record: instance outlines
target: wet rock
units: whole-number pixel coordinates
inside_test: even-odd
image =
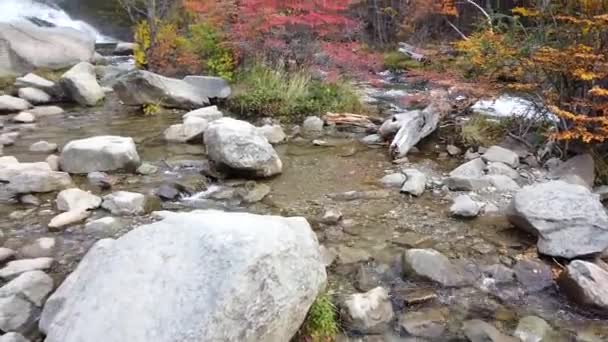
[[[507,284],[511,283],[515,281],[515,272],[506,266],[499,264],[484,266],[481,267],[481,273],[483,277],[487,279],[491,279],[494,284]]]
[[[106,96],[97,80],[94,66],[87,62],[82,62],[75,65],[62,76],[59,82],[64,91],[67,96],[81,105],[86,106],[95,106]]]
[[[30,145],[29,150],[30,152],[41,153],[52,153],[56,151],[57,151],[58,146],[54,143],[50,143],[46,141],[39,141]]]
[[[96,171],[135,170],[140,164],[140,159],[134,142],[132,138],[116,136],[97,136],[79,140],[73,140],[66,144],[62,150],[60,158],[61,169],[70,173],[83,174]]]
[[[255,203],[263,200],[271,191],[270,186],[253,182],[248,182],[245,187],[245,191],[241,196],[244,203]]]
[[[18,89],[18,96],[32,104],[43,104],[48,103],[52,100],[51,96],[42,90],[30,87],[26,87]]]
[[[177,200],[181,195],[183,190],[186,190],[177,183],[164,183],[155,190],[155,195],[164,200]]]
[[[210,124],[204,135],[204,139],[208,154],[210,160],[214,161],[220,167],[225,168],[234,173],[257,177],[268,177],[282,173],[282,163],[273,147],[269,144],[266,138],[259,133],[254,126],[246,122],[229,118],[223,118],[210,123]]]
[[[477,158],[461,165],[449,173],[449,177],[444,180],[444,184],[451,190],[473,191],[488,187],[490,183],[488,179],[484,178],[484,174],[485,164],[481,158]]]
[[[157,173],[159,168],[154,165],[149,163],[143,163],[138,167],[136,171],[138,174],[145,175],[152,175]]]
[[[342,305],[343,317],[346,325],[348,329],[364,333],[378,333],[385,330],[394,317],[394,312],[390,300],[388,291],[380,286],[365,293],[352,294],[345,299]]]
[[[183,120],[186,120],[191,117],[195,117],[207,120],[209,122],[217,120],[224,116],[222,112],[218,110],[217,106],[209,106],[205,107],[191,111],[183,115]]]
[[[154,104],[169,108],[193,109],[203,107],[209,103],[209,97],[197,87],[185,81],[173,78],[166,77],[143,70],[135,70],[119,77],[113,87],[118,97],[125,105],[136,106],[141,106],[147,104]]]
[[[426,288],[405,288],[403,289],[395,289],[394,297],[398,299],[403,301],[407,305],[415,305],[424,303],[432,301],[438,298],[437,294],[434,290]]]
[[[579,184],[575,179],[577,177],[582,180],[583,184],[590,189],[593,187],[595,180],[595,163],[593,157],[589,154],[583,154],[571,158],[555,167],[550,173],[550,177],[554,179],[560,179],[570,183],[575,180],[575,184]]]
[[[49,229],[55,230],[74,224],[78,223],[83,221],[91,215],[92,213],[82,208],[77,208],[77,209],[65,212],[58,215],[52,218],[48,225]]]
[[[12,331],[23,332],[34,319],[35,314],[33,305],[19,295],[12,295],[4,297],[0,296],[0,330],[5,331]]]
[[[53,257],[57,250],[57,242],[55,238],[49,237],[43,237],[35,240],[35,241],[20,248],[18,253],[21,258],[30,258]]]
[[[354,285],[356,289],[360,291],[365,292],[369,291],[377,287],[382,286],[385,279],[390,270],[390,266],[383,264],[377,264],[373,262],[359,265],[356,272]]]
[[[474,342],[520,342],[518,339],[505,335],[499,331],[492,325],[483,321],[475,319],[464,322],[463,327],[464,332],[469,341]]]
[[[502,192],[511,191],[515,191],[520,189],[520,186],[511,178],[507,176],[503,175],[491,175],[483,177],[488,180],[491,185],[498,191]]]
[[[188,213],[168,213],[165,220],[134,229],[116,240],[102,240],[92,247],[76,269],[47,301],[40,322],[40,330],[46,334],[46,342],[72,342],[80,340],[93,341],[102,335],[105,342],[129,342],[210,341],[289,341],[297,332],[315,298],[325,285],[326,277],[325,268],[321,261],[317,239],[305,219],[210,211],[196,211]],[[112,298],[112,305],[97,305],[100,298]],[[124,287],[125,282],[138,286]]]
[[[511,203],[508,214],[509,220],[517,227],[538,236],[538,249],[540,253],[552,256],[569,258],[603,252],[608,246],[608,217],[598,197],[582,186],[569,184],[562,181],[553,181],[547,183],[528,186],[516,193]]]
[[[468,149],[465,153],[464,155],[464,159],[469,161],[472,160],[477,159],[481,157],[481,154],[473,151],[472,149]]]
[[[15,332],[9,332],[0,336],[0,342],[30,342],[30,341],[20,334]]]
[[[479,204],[473,200],[472,200],[470,196],[466,195],[460,195],[454,199],[452,206],[450,208],[450,213],[454,216],[469,218],[478,216],[481,210],[481,208]]]
[[[36,121],[36,117],[32,114],[28,112],[20,112],[20,113],[13,117],[12,120],[13,122],[20,123],[32,123]]]
[[[0,134],[0,145],[9,146],[9,145],[13,145],[18,137],[20,136],[20,132],[10,132],[6,133]]]
[[[98,187],[102,189],[108,189],[112,187],[115,183],[116,179],[104,172],[92,172],[88,174],[87,175],[87,179],[91,185]]]
[[[5,112],[12,113],[24,111],[32,107],[32,105],[26,100],[8,95],[0,95],[0,113]]]
[[[523,286],[528,293],[538,292],[551,287],[554,285],[553,274],[550,266],[547,265],[539,260],[523,259],[516,263],[513,269],[517,279]]]
[[[558,283],[561,290],[574,302],[586,308],[591,309],[606,314],[608,313],[608,270],[590,262],[579,260],[574,260],[566,267],[566,271],[561,274]]]
[[[507,164],[500,162],[490,162],[487,166],[487,171],[488,175],[501,175],[506,176],[514,180],[518,180],[520,176],[518,172]]]
[[[95,209],[99,207],[102,201],[101,198],[88,192],[82,190],[77,188],[72,188],[61,191],[58,195],[56,201],[57,209],[61,211],[71,211],[80,209],[83,210]]]
[[[4,268],[0,269],[0,278],[6,279],[10,279],[15,277],[23,273],[38,270],[45,270],[50,268],[53,262],[52,258],[45,257],[41,258],[25,259],[16,260],[8,262]]]
[[[190,117],[185,120],[183,124],[176,124],[171,126],[165,130],[164,135],[166,141],[173,142],[182,143],[191,142],[195,143],[197,142],[202,143],[203,135],[209,124],[207,120],[197,117]]]
[[[257,129],[267,139],[269,143],[274,144],[278,144],[286,140],[287,137],[283,129],[280,125],[265,125]]]
[[[482,159],[487,162],[500,162],[505,164],[513,168],[517,167],[519,164],[519,155],[511,150],[498,146],[492,146],[482,155]]]
[[[0,182],[4,182],[7,191],[17,194],[40,193],[48,192],[65,189],[73,183],[68,173],[52,171],[46,162],[40,163],[13,163],[4,165],[0,164]]]
[[[38,106],[36,107],[27,111],[33,115],[38,118],[39,117],[57,115],[62,114],[65,112],[61,107],[55,106]]]
[[[527,316],[522,318],[519,322],[515,331],[514,336],[518,338],[522,342],[535,342],[550,341],[546,338],[552,333],[552,328],[547,322],[540,318],[535,316]]]
[[[426,186],[427,178],[425,174],[415,169],[406,169],[402,171],[405,175],[407,179],[401,188],[401,192],[410,194],[414,196],[420,196],[424,193]]]
[[[54,94],[56,90],[56,84],[49,80],[39,76],[33,73],[29,73],[24,76],[16,78],[15,86],[19,88],[33,88],[41,90],[48,94]]]
[[[117,231],[122,228],[122,223],[118,219],[111,217],[105,217],[100,219],[99,219],[86,223],[84,228],[84,232],[89,233],[102,233],[111,234]]]
[[[301,133],[303,136],[313,138],[322,136],[323,134],[324,121],[320,118],[315,116],[308,116],[304,121],[301,128]]]
[[[451,156],[457,156],[462,154],[462,150],[458,147],[454,145],[447,145],[446,148],[447,153]]]
[[[327,209],[323,214],[320,221],[325,224],[337,224],[343,217],[343,216],[342,212],[337,209]]]
[[[395,173],[389,174],[383,177],[380,181],[385,187],[390,188],[401,188],[407,180],[407,176],[403,173],[399,172],[401,173]]]
[[[25,205],[39,206],[40,204],[40,200],[35,196],[30,194],[26,194],[19,197],[19,202]]]
[[[606,201],[604,200],[608,199],[608,185],[605,185],[597,187],[593,190],[594,193],[598,195],[601,201]]]
[[[365,250],[342,245],[337,248],[337,262],[344,265],[347,264],[352,264],[370,260],[372,256]]]
[[[418,277],[430,280],[438,283],[444,286],[460,286],[466,283],[463,274],[463,270],[455,265],[445,256],[436,250],[430,249],[410,249],[405,252],[403,256],[403,272],[405,276],[414,277]]]
[[[433,90],[431,95],[433,102],[428,107],[421,111],[413,111],[401,114],[396,114],[400,116],[398,120],[400,127],[398,131],[390,145],[390,149],[391,153],[394,158],[400,158],[406,156],[415,145],[423,139],[435,131],[437,127],[445,108],[447,101],[445,97],[445,93]]]
[[[402,314],[399,318],[399,326],[409,335],[434,339],[441,337],[446,329],[447,323],[447,316],[450,312],[446,309],[429,308],[431,309],[425,309],[421,311],[415,311]]]
[[[123,191],[118,191],[103,197],[103,201],[101,207],[109,211],[115,215],[140,215],[146,213],[146,196],[142,194],[138,193]]]
[[[192,75],[184,77],[184,81],[195,87],[203,94],[209,98],[213,98],[224,99],[229,97],[232,93],[231,88],[229,84],[225,79],[219,77],[207,76]]]
[[[0,247],[0,263],[3,263],[13,258],[16,254],[17,253],[13,250],[8,248],[3,247]]]
[[[19,295],[26,298],[30,302],[36,306],[41,307],[47,297],[53,289],[53,279],[42,271],[32,271],[23,273],[0,288],[0,298],[7,297],[15,295]]]

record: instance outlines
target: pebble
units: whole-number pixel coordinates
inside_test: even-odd
[[[36,117],[32,114],[28,112],[21,112],[12,118],[12,121],[18,123],[32,123],[36,121]]]
[[[85,210],[79,209],[75,209],[77,210],[68,211],[60,214],[52,218],[48,225],[49,229],[58,229],[73,224],[78,223],[84,220],[90,216],[91,212]]]
[[[30,145],[29,150],[30,152],[43,153],[51,153],[57,151],[58,147],[56,143],[50,143],[46,141],[39,141]]]

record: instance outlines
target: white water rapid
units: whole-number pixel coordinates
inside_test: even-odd
[[[0,22],[16,22],[26,20],[29,18],[36,18],[53,24],[57,26],[66,27],[70,27],[87,33],[96,37],[97,43],[114,42],[115,40],[102,34],[92,26],[85,22],[80,20],[76,20],[70,17],[70,15],[57,6],[32,0],[0,0]]]

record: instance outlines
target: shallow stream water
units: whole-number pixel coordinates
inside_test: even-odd
[[[537,293],[526,294],[516,287],[482,289],[473,287],[461,288],[443,288],[433,284],[405,278],[401,275],[401,255],[406,248],[433,248],[452,258],[468,263],[473,267],[498,264],[512,266],[518,260],[529,256],[534,247],[534,239],[517,231],[501,216],[483,217],[473,220],[457,220],[449,216],[450,199],[440,191],[428,191],[419,199],[382,188],[377,181],[386,174],[397,171],[401,166],[392,163],[384,146],[369,147],[357,141],[362,135],[343,133],[330,134],[323,138],[333,146],[314,146],[308,141],[293,141],[276,147],[284,164],[283,175],[262,182],[272,187],[271,193],[261,202],[246,206],[227,203],[194,202],[190,200],[163,203],[161,207],[171,210],[190,210],[194,207],[210,208],[221,207],[231,210],[243,210],[266,214],[296,215],[308,218],[324,247],[354,256],[359,262],[350,264],[338,263],[329,268],[330,291],[336,298],[377,285],[390,289],[393,302],[399,313],[437,309],[447,313],[447,330],[438,341],[458,341],[464,338],[461,331],[462,321],[469,319],[482,319],[495,325],[505,333],[511,334],[520,318],[527,315],[536,315],[548,321],[561,335],[556,341],[608,341],[608,320],[602,320],[568,305],[555,286]],[[161,183],[179,181],[201,192],[212,184],[201,175],[198,163],[206,158],[203,145],[167,144],[161,134],[170,125],[181,120],[181,113],[169,112],[146,116],[120,105],[111,95],[102,107],[88,109],[69,107],[64,115],[43,117],[32,127],[6,125],[5,130],[19,129],[22,135],[14,146],[5,147],[4,154],[16,156],[20,161],[44,161],[46,156],[28,152],[29,145],[42,139],[61,145],[74,139],[106,134],[129,136],[135,139],[142,160],[156,165],[161,170],[154,176],[123,174],[116,175],[119,180],[113,191],[124,189],[151,194]],[[107,236],[84,234],[80,225],[57,232],[49,232],[46,227],[49,220],[55,215],[54,196],[43,194],[40,208],[17,204],[0,206],[0,245],[16,249],[39,237],[55,236],[61,241],[57,262],[52,272],[58,283],[71,271],[88,248],[100,238],[116,237],[142,223],[152,221],[150,217],[124,218],[124,229]],[[438,159],[437,135],[420,144],[420,152],[411,155],[408,166],[420,169],[430,177],[440,177],[463,161],[456,158]],[[337,224],[324,224],[319,218],[329,209],[339,210],[344,218]],[[350,191],[359,191],[359,198],[346,200],[333,195]],[[436,297],[418,304],[405,304],[411,297]],[[89,188],[85,178],[74,178],[80,188]],[[98,209],[91,218],[100,218],[108,214]],[[385,336],[395,336],[400,332],[389,328]],[[108,193],[90,188],[100,195]]]

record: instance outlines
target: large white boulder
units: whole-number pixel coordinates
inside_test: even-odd
[[[147,104],[155,104],[170,108],[194,109],[202,107],[209,103],[209,97],[197,87],[183,80],[176,79],[163,76],[146,71],[140,70],[136,70],[128,73],[118,78],[113,86],[116,93],[122,102],[127,105],[139,106]]]
[[[62,148],[60,159],[61,169],[66,172],[79,174],[83,174],[98,171],[129,170],[134,170],[140,165],[140,158],[137,152],[136,146],[132,138],[116,136],[97,136],[95,137],[71,141]]]
[[[60,83],[67,96],[78,103],[85,106],[95,106],[105,97],[105,93],[97,81],[94,66],[87,62],[81,62],[61,76]]]
[[[223,118],[210,123],[204,135],[204,141],[206,145],[209,158],[221,167],[237,173],[258,177],[268,177],[282,173],[282,163],[278,155],[266,138],[252,125],[244,121],[227,118]]]
[[[529,186],[517,192],[513,198],[508,213],[509,220],[517,227],[538,236],[538,251],[543,254],[556,257],[573,258],[602,252],[608,248],[608,216],[597,195],[584,186],[567,183],[563,181],[551,181],[551,182]]]
[[[46,335],[45,342],[74,342],[81,341],[128,342],[261,341],[289,341],[298,330],[310,306],[326,282],[326,274],[315,235],[304,218],[293,218],[213,211],[196,211],[188,213],[167,213],[162,221],[137,228],[116,240],[102,240],[92,247],[76,269],[47,301],[40,320],[40,328]],[[102,305],[110,299],[112,305]]]
[[[17,76],[41,68],[57,70],[72,66],[80,62],[91,60],[94,54],[95,37],[74,29],[65,27],[41,27],[24,21],[17,23],[0,23],[0,77],[13,75]]]

